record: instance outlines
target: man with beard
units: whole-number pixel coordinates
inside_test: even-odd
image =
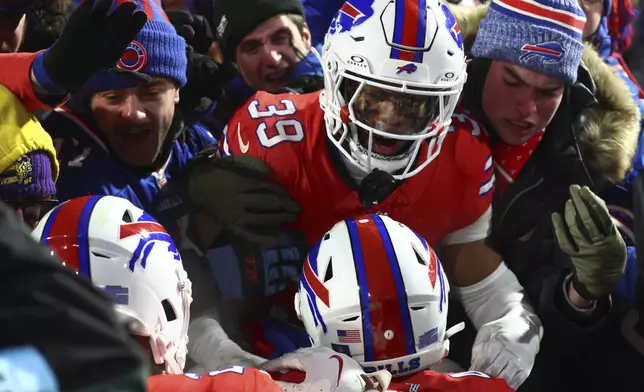
[[[117,64],[119,71],[101,71],[94,75],[64,107],[47,113],[41,119],[43,126],[52,136],[61,164],[61,171],[58,183],[58,199],[63,201],[74,197],[91,194],[120,196],[127,199],[150,213],[166,227],[177,241],[179,219],[183,214],[183,201],[177,186],[170,186],[169,180],[181,172],[188,159],[204,146],[214,141],[209,132],[203,128],[186,126],[175,106],[179,101],[179,89],[186,84],[186,45],[184,39],[177,35],[158,2],[153,0],[136,1],[137,8],[147,14],[148,20],[134,40],[130,42]],[[38,77],[39,64],[37,57],[33,72]],[[132,87],[131,79],[139,79],[140,83]]]

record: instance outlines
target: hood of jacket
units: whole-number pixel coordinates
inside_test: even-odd
[[[595,49],[586,43],[582,57],[582,61],[589,71],[595,86],[595,96],[598,104],[585,112],[586,119],[577,137],[580,151],[585,164],[591,171],[613,182],[618,182],[622,180],[629,169],[637,146],[641,128],[640,121],[640,112],[637,104],[633,99],[630,91],[621,79],[600,57]],[[459,25],[464,43],[473,42],[480,20],[486,16],[488,6],[470,7],[464,7],[449,5]]]

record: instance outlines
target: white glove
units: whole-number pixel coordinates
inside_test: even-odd
[[[308,391],[323,392],[376,392],[386,390],[391,380],[391,374],[384,370],[373,373],[367,374],[355,360],[344,354],[338,353],[326,347],[303,348],[263,364],[262,369],[271,372],[276,372],[294,370],[305,372],[304,382],[298,384],[276,381],[285,391],[299,391],[304,392]]]
[[[534,364],[535,357],[539,350],[539,343],[543,332],[540,322],[533,320],[520,309],[514,309],[502,318],[485,324],[479,329],[472,350],[472,357],[470,370],[486,373],[494,377],[505,379],[510,387],[517,389],[528,377]]]

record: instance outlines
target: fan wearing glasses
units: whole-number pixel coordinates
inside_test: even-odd
[[[56,190],[55,183],[59,172],[59,168],[53,143],[51,138],[32,114],[28,112],[18,98],[5,87],[0,85],[0,148],[0,199],[15,209],[19,219],[32,229],[36,226],[41,217],[50,209],[58,203],[55,198]]]

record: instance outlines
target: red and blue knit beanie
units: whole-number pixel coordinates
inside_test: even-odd
[[[187,81],[186,73],[187,67],[186,42],[183,37],[178,35],[160,4],[160,0],[113,0],[112,11],[116,9],[121,3],[132,2],[137,3],[137,10],[145,12],[148,20],[136,37],[127,47],[117,64],[118,68],[155,77],[168,78],[177,83],[178,87],[183,87]],[[93,75],[83,88],[83,92],[94,92],[110,90],[118,90],[132,86],[132,79],[120,74],[111,73],[103,70]]]
[[[186,75],[187,61],[185,40],[177,34],[164,12],[159,0],[134,0],[137,5],[137,9],[143,11],[147,14],[148,20],[134,41],[130,43],[117,65],[121,69],[138,72],[157,77],[165,77],[175,80],[182,88],[186,83]],[[130,0],[116,0],[113,5],[113,9],[119,4]]]

